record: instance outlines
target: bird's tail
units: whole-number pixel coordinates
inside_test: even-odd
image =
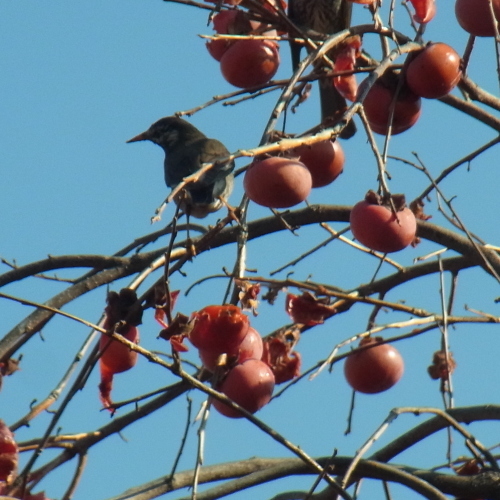
[[[321,111],[322,123],[334,121],[340,118],[347,108],[346,100],[341,95],[329,79],[319,79],[319,84]],[[352,119],[339,135],[343,139],[349,139],[356,133],[356,127],[354,122]]]

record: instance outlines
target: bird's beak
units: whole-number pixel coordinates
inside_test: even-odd
[[[131,139],[126,141],[126,143],[138,142],[139,141],[149,140],[149,136],[148,131],[146,131],[136,136]]]

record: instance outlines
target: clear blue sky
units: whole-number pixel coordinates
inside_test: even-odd
[[[161,117],[200,105],[213,96],[232,91],[197,34],[211,32],[205,11],[161,1],[133,1],[33,2],[18,0],[0,5],[0,257],[20,265],[55,254],[111,254],[138,236],[161,227],[150,225],[149,219],[166,194],[162,171],[163,151],[149,143],[128,144],[124,142]],[[340,364],[330,376],[325,372],[312,382],[305,381],[258,414],[311,455],[328,455],[336,448],[341,456],[354,453],[395,406],[442,406],[438,386],[425,373],[433,352],[440,347],[437,331],[398,345],[406,360],[406,374],[398,386],[376,397],[358,396],[353,434],[343,437],[350,397]],[[183,399],[126,430],[122,440],[116,435],[90,451],[88,467],[74,500],[107,499],[134,485],[169,473],[184,428],[186,403]],[[56,319],[24,350],[23,370],[7,380],[0,396],[0,418],[11,424],[27,411],[32,399],[43,399],[57,383],[88,330],[65,319]],[[421,118],[416,127],[391,141],[390,154],[410,159],[415,150],[434,174],[494,137],[496,133],[437,102],[425,101]],[[497,327],[459,327],[451,333],[451,347],[460,366],[455,378],[457,406],[496,402],[492,388],[499,385]],[[469,173],[464,167],[442,185],[448,197],[457,195],[454,205],[469,228],[489,242],[498,244],[498,154],[495,149],[474,162]],[[215,105],[195,115],[191,121],[204,132],[223,141],[231,152],[256,146],[278,93],[233,106]],[[291,456],[287,451],[243,421],[230,421],[214,413],[208,424],[205,453],[207,464],[258,456]],[[354,204],[376,185],[376,164],[362,131],[344,146],[347,160],[344,174],[331,186],[312,192],[310,203]],[[369,281],[377,265],[375,259],[356,254],[335,243],[296,269],[295,278],[330,282],[348,288]],[[299,345],[306,368],[326,355],[336,343],[364,330],[370,309],[359,305],[357,312],[339,317],[308,333]],[[248,265],[265,274],[327,236],[305,228],[298,237],[287,234],[250,244]],[[85,390],[77,396],[61,423],[63,433],[85,432],[107,423],[109,416],[99,409],[96,372]],[[469,270],[462,274],[455,308],[459,313],[465,305],[499,314],[492,301],[499,289],[493,280]],[[135,370],[116,378],[116,399],[123,399],[172,383],[172,376],[142,360]],[[424,39],[445,42],[462,54],[468,37],[456,24],[451,2],[438,2],[438,12]],[[470,67],[470,76],[498,96],[493,40],[477,40]],[[220,272],[222,265],[232,266],[234,247],[203,255],[186,268],[190,275],[173,279],[172,287],[184,290],[201,276]],[[440,312],[438,276],[420,281],[412,291],[407,285],[390,294],[393,300],[405,299],[430,310]],[[399,163],[390,162],[391,192],[404,192],[410,200],[428,184],[422,175]],[[222,301],[224,282],[208,282],[179,300],[178,309],[187,314],[209,302]],[[8,286],[5,292],[42,302],[58,292],[63,285],[32,279]],[[275,307],[264,306],[252,323],[263,335],[288,322],[282,299]],[[287,132],[303,132],[318,121],[316,88],[310,100],[289,118]],[[71,305],[67,310],[96,322],[104,304],[104,289]],[[40,484],[50,498],[60,498],[73,471],[73,463]],[[310,487],[310,478],[241,493],[237,498],[268,498],[282,490]],[[6,332],[30,311],[23,306],[0,300],[0,322]],[[156,339],[158,328],[149,316],[141,329],[144,347],[167,351],[167,346]],[[29,429],[18,430],[17,438],[22,441],[41,435],[51,416],[42,414]],[[193,468],[197,425],[192,430],[179,469]],[[396,256],[403,265],[438,247],[425,243]],[[407,415],[399,419],[381,441],[386,442],[418,421]],[[282,64],[276,78],[286,78],[290,73],[288,46],[281,46]],[[409,30],[403,7],[396,5],[396,27],[408,34]],[[444,435],[432,441],[438,462],[445,463]],[[425,465],[429,449],[423,446],[411,454],[414,465]],[[361,6],[355,5],[354,23],[370,20]],[[376,38],[365,37],[365,48],[377,54]],[[441,224],[434,197],[427,211]],[[240,177],[231,200],[236,205],[242,194]],[[251,218],[268,215],[268,211],[252,205]],[[379,486],[370,494],[373,500],[384,498]],[[195,412],[203,397],[193,394]],[[59,274],[74,278],[78,270]],[[389,322],[404,317],[391,314]]]

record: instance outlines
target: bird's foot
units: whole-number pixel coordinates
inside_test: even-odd
[[[233,207],[229,205],[227,205],[228,213],[228,217],[239,225],[241,225],[240,219],[241,217],[241,209],[238,207]]]
[[[241,225],[240,219],[241,217],[241,209],[238,207],[234,207],[229,204],[223,197],[219,198],[222,204],[227,208],[228,212],[228,216],[227,216],[230,220],[235,222],[239,225]]]

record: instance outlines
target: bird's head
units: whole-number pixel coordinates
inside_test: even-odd
[[[180,118],[173,116],[169,116],[161,119],[151,125],[149,129],[125,142],[129,143],[148,140],[162,147],[167,153],[179,144],[183,144],[190,141],[205,137],[199,130],[188,122]]]

